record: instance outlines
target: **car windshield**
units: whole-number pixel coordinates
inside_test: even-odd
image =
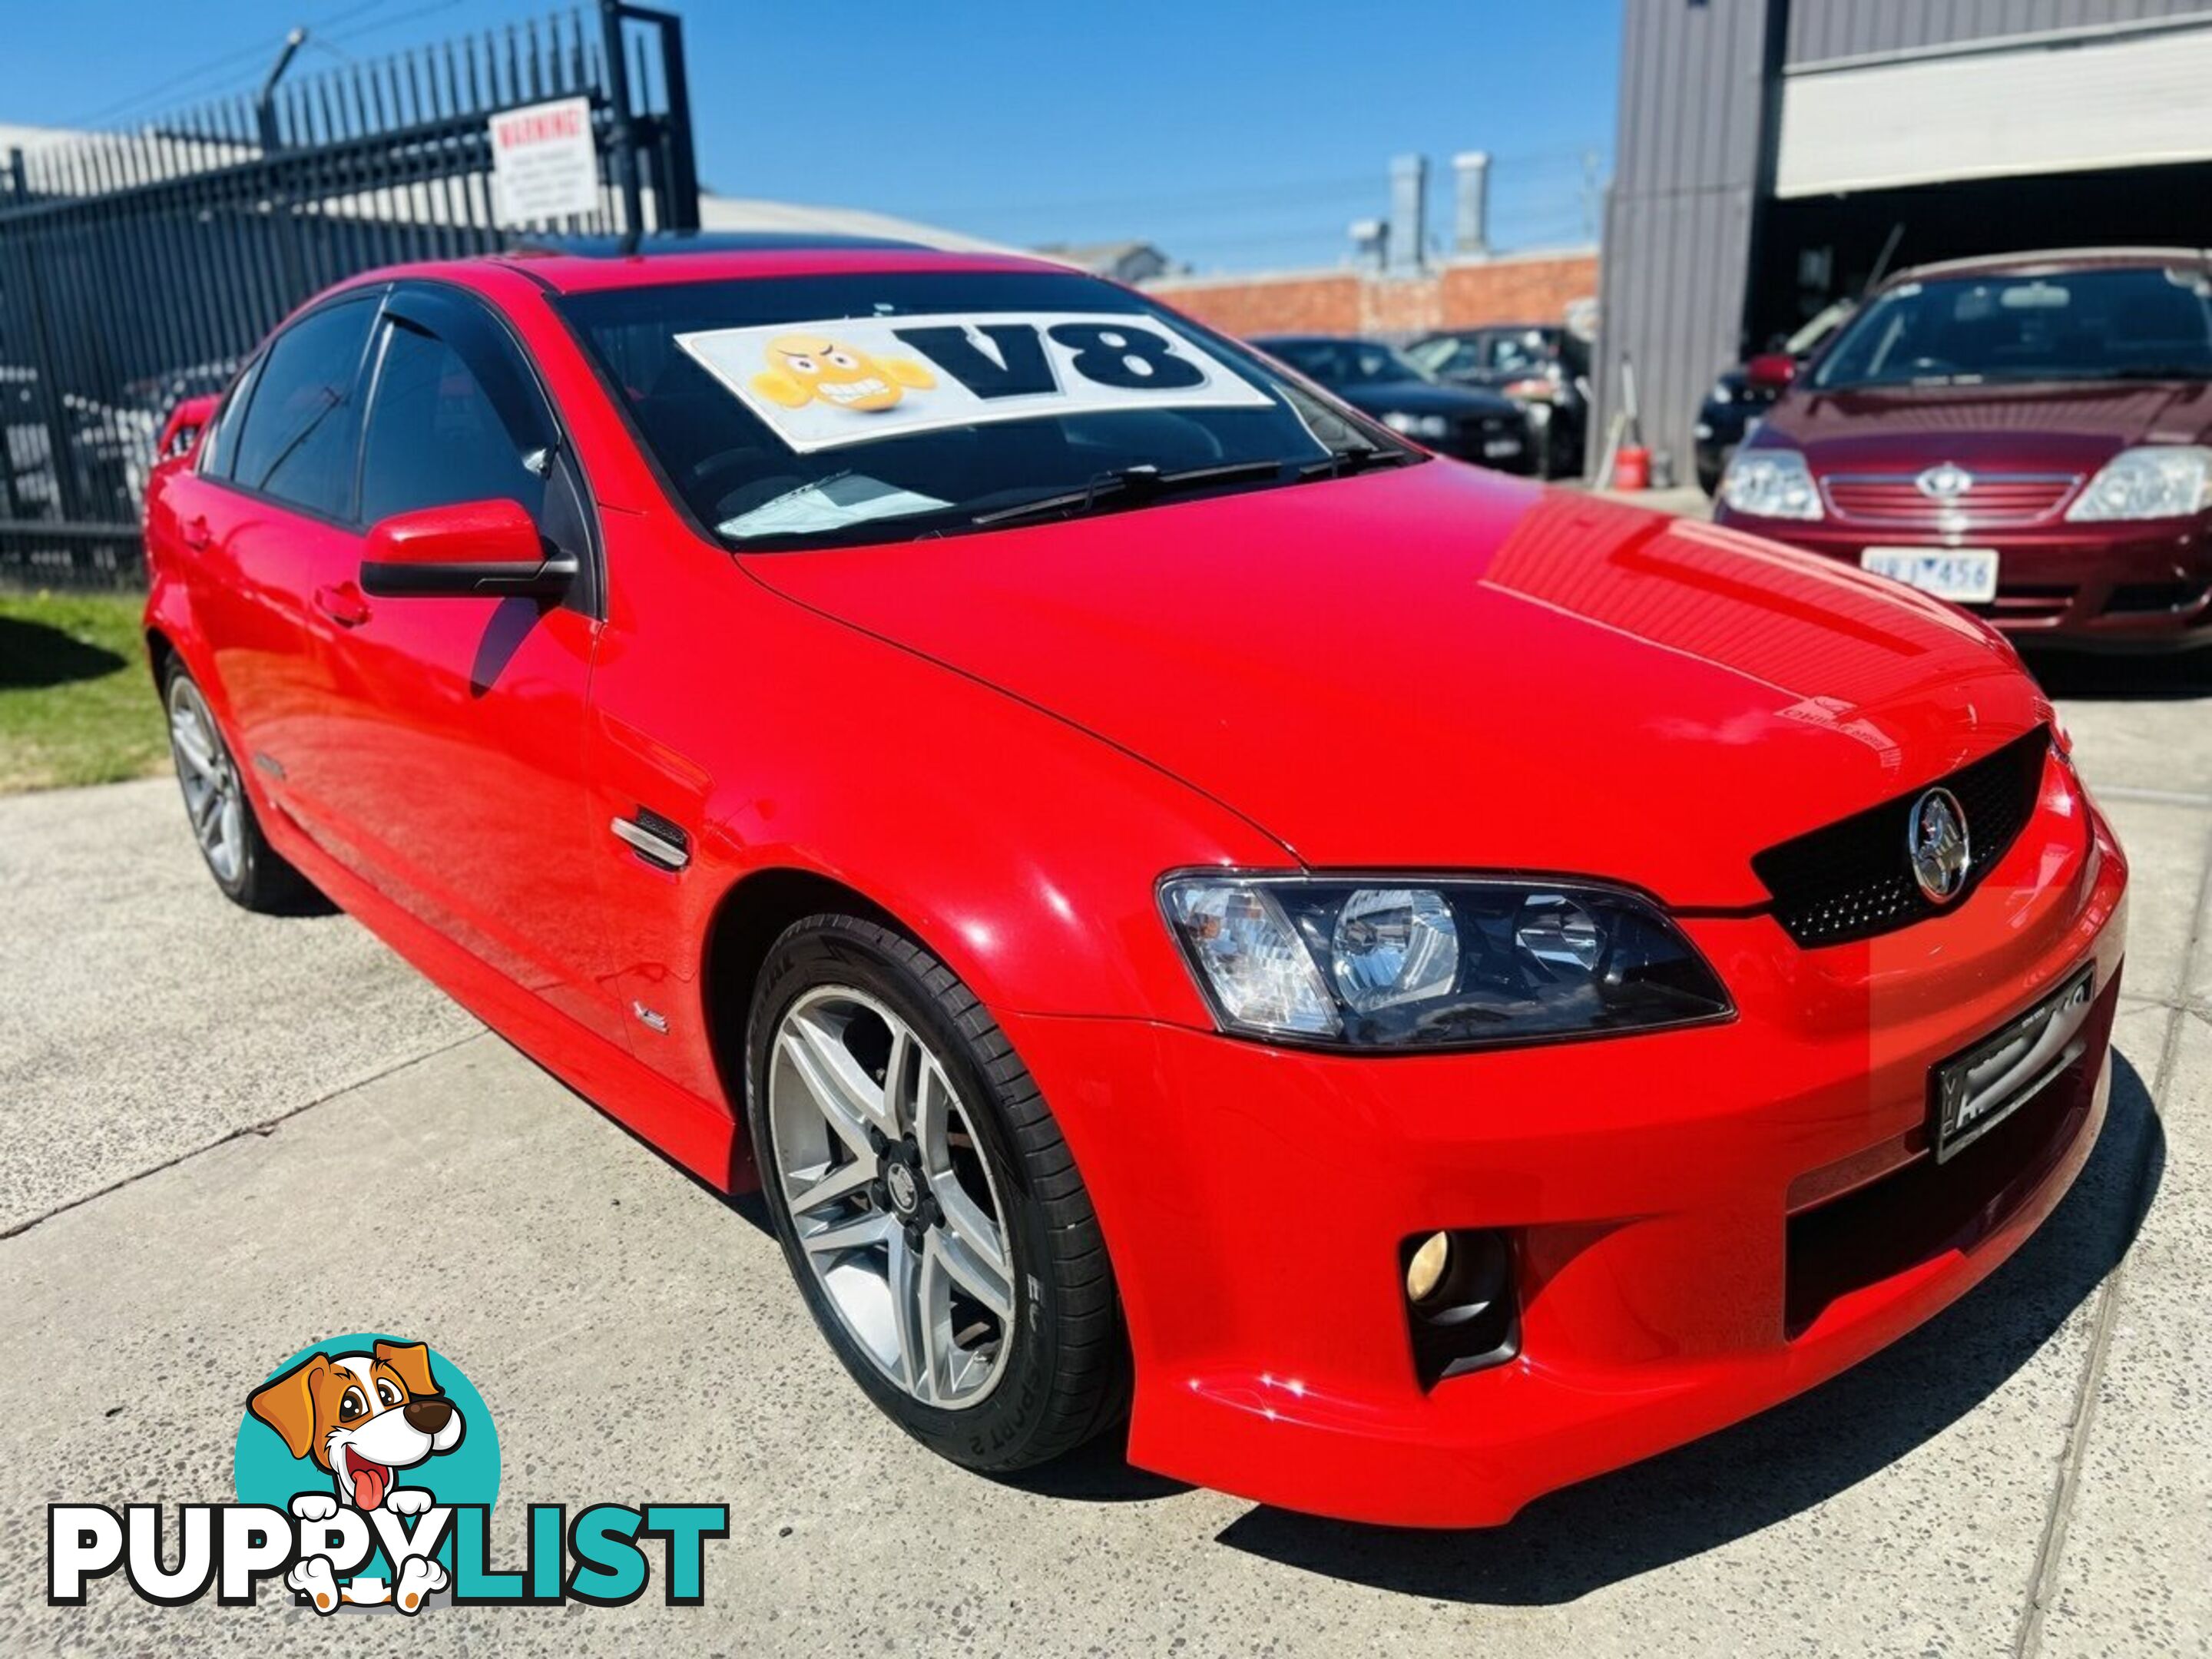
[[[672,491],[702,526],[746,550],[843,544],[988,528],[1041,510],[1147,505],[1169,488],[1215,490],[1291,483],[1332,468],[1337,458],[1410,458],[1385,431],[1285,380],[1243,349],[1158,309],[1133,293],[1076,273],[933,271],[842,273],[636,287],[566,295],[557,304],[595,359]]]
[[[1414,343],[1405,349],[1404,356],[1424,372],[1435,375],[1479,372],[1486,368],[1480,338],[1448,336],[1440,336]]]
[[[1491,350],[1492,366],[1498,371],[1508,374],[1542,369],[1548,366],[1555,355],[1552,338],[1542,330],[1528,330],[1496,337]]]
[[[2045,275],[1958,276],[1905,283],[1880,295],[1850,322],[1821,359],[1812,384],[1823,391],[1865,386],[1972,384],[2060,380],[2202,379],[2212,375],[2212,287],[2200,270],[2143,267],[2103,268]]]
[[[1354,339],[1303,339],[1266,342],[1267,350],[1323,386],[1337,388],[1429,380],[1431,376],[1401,353],[1378,342]]]

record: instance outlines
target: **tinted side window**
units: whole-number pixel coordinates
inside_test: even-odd
[[[1547,359],[1540,337],[1523,335],[1503,335],[1496,337],[1492,344],[1492,362],[1496,369],[1507,374],[1542,368]]]
[[[236,381],[217,411],[197,465],[200,474],[223,478],[230,476],[239,431],[261,365],[258,358]]]
[[[326,516],[349,518],[360,427],[359,369],[376,306],[365,300],[330,307],[301,319],[273,342],[256,380],[238,436],[231,476],[240,484]]]
[[[370,524],[392,514],[430,507],[491,499],[515,500],[542,521],[546,481],[525,459],[536,456],[538,468],[546,466],[533,437],[511,431],[499,408],[462,355],[438,338],[395,319],[387,328],[373,409],[368,418],[362,484],[363,519]]]

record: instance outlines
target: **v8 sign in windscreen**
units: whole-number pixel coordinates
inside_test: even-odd
[[[987,422],[1133,409],[1269,407],[1269,397],[1193,342],[1118,314],[1037,313],[977,316],[956,313],[725,329],[682,334],[678,343],[755,411],[794,452],[805,453],[913,433]]]

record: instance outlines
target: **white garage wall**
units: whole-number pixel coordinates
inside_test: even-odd
[[[1961,178],[2026,175],[2212,158],[2212,21],[2133,35],[2064,38],[1960,53],[1793,71],[1784,81],[1775,191],[1785,198],[1919,184]]]

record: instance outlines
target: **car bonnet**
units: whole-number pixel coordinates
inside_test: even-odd
[[[1753,853],[1939,776],[2047,718],[2048,708],[2008,647],[1971,618],[1858,572],[1734,533],[1437,461],[1399,471],[1230,495],[1013,530],[868,547],[744,556],[747,570],[789,599],[995,686],[1144,758],[1237,810],[1315,866],[1510,869],[1607,877],[1687,905],[1755,905],[1765,896],[1748,863]],[[1021,788],[1021,757],[1007,756],[1008,788]]]

